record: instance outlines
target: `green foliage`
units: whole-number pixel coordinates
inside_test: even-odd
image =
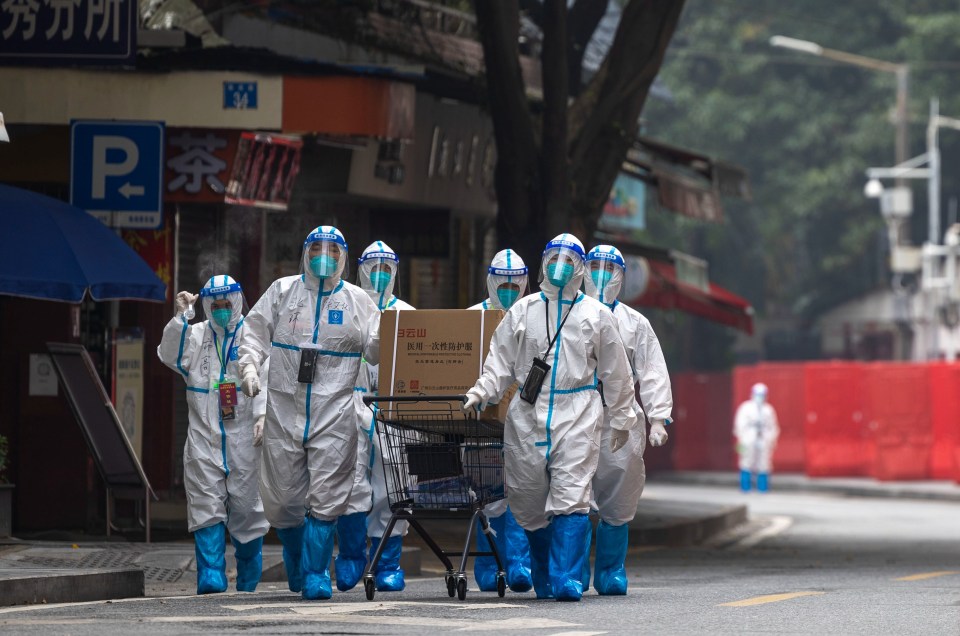
[[[8,439],[4,436],[0,434],[0,483],[4,483],[7,481],[6,472],[8,466],[9,448]]]
[[[802,5],[774,0],[689,0],[658,78],[674,96],[671,102],[649,99],[644,112],[645,134],[739,164],[749,171],[754,201],[725,200],[726,223],[711,226],[654,210],[648,215],[649,235],[660,244],[689,252],[709,260],[711,279],[750,299],[761,317],[793,317],[809,323],[825,310],[887,283],[885,231],[876,201],[862,196],[866,167],[894,164],[894,128],[890,119],[895,97],[895,78],[889,73],[867,70],[768,45],[770,36],[778,34],[813,41],[825,47],[889,61],[910,63],[910,157],[925,152],[924,134],[930,97],[940,97],[942,115],[960,117],[960,96],[954,76],[960,68],[960,54],[960,17],[955,0],[923,0],[907,3],[894,0],[806,0]],[[960,133],[941,131],[944,200],[960,189],[951,166],[960,165]],[[915,182],[911,235],[916,244],[926,236],[926,182]]]

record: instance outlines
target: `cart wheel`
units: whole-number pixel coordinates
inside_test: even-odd
[[[506,587],[506,583],[505,578],[502,574],[497,577],[497,592],[499,597],[503,598],[505,595]]]
[[[364,588],[367,600],[373,600],[376,592],[375,581],[372,579],[365,579],[364,582]]]
[[[462,601],[465,599],[467,590],[467,583],[465,578],[460,578],[457,582],[456,586],[458,599]]]
[[[447,575],[446,580],[446,584],[448,596],[452,598],[456,593],[456,579],[452,576]]]

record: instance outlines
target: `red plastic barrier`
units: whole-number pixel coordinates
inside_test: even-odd
[[[930,387],[930,405],[933,441],[930,460],[930,476],[935,479],[955,479],[960,482],[960,422],[960,365],[943,363],[931,363],[929,367]]]
[[[817,362],[804,364],[804,404],[806,408],[805,437],[805,458],[806,474],[810,476],[866,476],[868,468],[867,447],[865,440],[865,420],[861,401],[863,365],[853,362]]]
[[[883,362],[864,365],[863,396],[869,434],[867,455],[870,460],[870,474],[878,480],[916,480],[929,478],[929,468],[933,435],[930,408],[930,377],[928,364],[892,363]]]
[[[776,411],[780,429],[780,435],[773,459],[773,472],[803,472],[805,468],[805,447],[804,424],[805,420],[804,395],[804,386],[805,376],[803,363],[762,363],[754,366],[739,366],[734,369],[733,380],[733,392],[731,421],[740,403],[749,398],[752,385],[757,382],[762,382],[768,386],[770,403]]]
[[[676,420],[669,431],[675,442],[672,458],[674,470],[733,470],[736,466],[732,439],[731,400],[732,375],[727,372],[714,373],[680,373],[673,376],[674,416]]]

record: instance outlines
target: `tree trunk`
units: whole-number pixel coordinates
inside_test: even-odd
[[[589,249],[604,204],[623,160],[636,135],[639,116],[682,11],[684,0],[632,0],[626,4],[612,46],[601,68],[571,108],[567,108],[571,58],[582,59],[582,51],[566,52],[566,44],[589,41],[581,31],[587,17],[599,24],[599,0],[590,7],[581,0],[573,8],[573,33],[568,35],[566,0],[548,0],[533,8],[543,28],[544,38],[541,58],[544,100],[539,145],[519,64],[519,0],[473,0],[486,68],[486,83],[497,148],[495,178],[498,206],[498,246],[514,248],[524,258],[535,281],[543,246],[555,234],[568,230],[580,238]]]
[[[495,180],[498,207],[497,226],[499,248],[511,247],[524,258],[534,280],[545,241],[543,237],[546,233],[539,162],[539,152],[519,61],[519,15],[518,0],[475,0],[474,5],[485,62],[488,98],[497,149]]]
[[[568,98],[567,49],[567,9],[566,0],[545,0],[543,8],[543,45],[541,57],[543,92],[543,107],[540,161],[547,232],[550,237],[569,231],[570,213],[570,187],[567,152],[567,102]]]

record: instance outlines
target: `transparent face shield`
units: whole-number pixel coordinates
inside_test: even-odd
[[[229,277],[225,276],[215,276],[200,290],[201,302],[204,314],[211,323],[224,330],[233,331],[236,327],[248,309],[245,298],[239,284]]]
[[[546,281],[553,286],[560,289],[565,287],[583,271],[583,261],[581,255],[568,247],[550,248],[543,256],[539,278],[540,282]]]
[[[392,299],[398,275],[398,262],[386,257],[374,257],[363,261],[359,266],[359,279],[360,287],[368,293],[381,310],[385,309]]]
[[[586,266],[587,272],[584,278],[584,288],[587,294],[605,304],[611,304],[616,300],[622,287],[624,271],[622,267],[613,261],[602,259],[592,259],[588,259]]]
[[[327,240],[308,242],[304,248],[302,263],[303,272],[319,280],[325,281],[343,279],[347,274],[347,251],[345,247],[333,241]]]

